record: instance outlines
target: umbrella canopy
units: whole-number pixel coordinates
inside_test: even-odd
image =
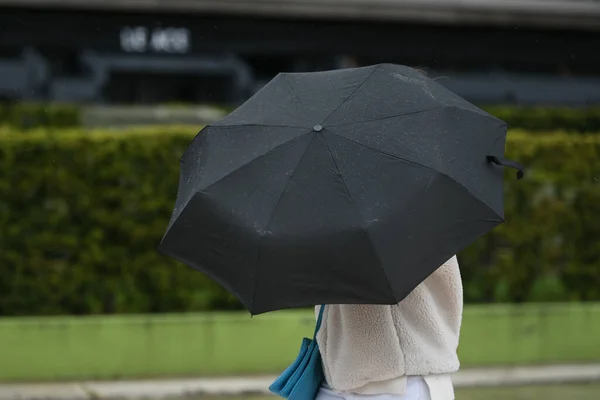
[[[507,125],[464,100],[413,69],[397,65],[383,64],[369,67],[312,73],[279,74],[240,108],[200,132],[182,158],[179,189],[175,209],[159,250],[209,275],[232,293],[254,314],[286,308],[325,304],[395,304],[407,296],[416,286],[452,256],[503,221],[503,172],[496,164],[510,164],[503,160]]]

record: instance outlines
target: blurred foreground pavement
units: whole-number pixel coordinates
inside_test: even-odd
[[[241,396],[268,394],[268,387],[275,377],[271,376],[252,377],[210,378],[187,379],[101,382],[39,383],[0,384],[0,400],[79,400],[118,399],[152,399],[194,396]],[[573,383],[600,381],[600,364],[588,364],[586,365],[565,365],[470,369],[463,370],[454,375],[453,379],[457,388],[495,386]]]

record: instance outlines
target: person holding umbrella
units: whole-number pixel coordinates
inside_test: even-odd
[[[454,393],[451,375],[459,369],[459,362],[456,351],[458,346],[463,306],[462,284],[457,257],[452,257],[409,294],[402,302],[394,305],[326,305],[323,320],[317,338],[326,378],[316,400],[332,400],[368,398],[372,400],[454,400]]]
[[[382,64],[367,67],[311,73],[280,74],[230,115],[208,126],[197,135],[181,159],[180,183],[174,210],[159,250],[207,274],[236,296],[253,315],[284,309],[325,305],[319,308],[314,340],[304,339],[298,357],[269,389],[290,400],[315,400],[315,396],[346,397],[377,394],[405,400],[421,390],[433,400],[442,400],[454,396],[448,374],[459,368],[456,354],[463,299],[455,254],[504,221],[502,166],[516,167],[519,179],[523,174],[521,165],[503,158],[508,124],[474,106],[412,68],[398,65]]]

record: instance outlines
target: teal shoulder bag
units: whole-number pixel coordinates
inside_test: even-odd
[[[303,339],[299,354],[295,361],[277,378],[269,388],[271,392],[284,398],[291,400],[314,400],[324,380],[324,375],[322,367],[320,351],[317,343],[316,336],[322,323],[323,314],[325,306],[321,306],[312,340],[307,338]]]

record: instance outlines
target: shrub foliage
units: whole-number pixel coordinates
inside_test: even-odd
[[[512,128],[544,133],[550,130],[563,130],[571,133],[594,132],[600,132],[600,107],[596,106],[579,108],[559,107],[510,106],[488,106],[483,108],[490,113],[508,122]],[[0,104],[0,124],[18,128],[23,132],[28,132],[32,129],[43,127],[50,128],[75,128],[80,127],[82,120],[82,108],[76,105],[64,104],[22,103],[14,104]],[[232,111],[226,107],[225,111]]]
[[[22,136],[0,131],[0,315],[45,315],[190,311],[239,308],[238,302],[205,276],[158,253],[156,247],[165,229],[173,207],[178,183],[179,158],[196,132],[193,128],[171,127],[108,132],[90,132],[75,130],[51,134],[39,129]],[[600,136],[563,134],[531,135],[515,130],[510,136],[507,155],[526,164],[529,170],[525,180],[517,182],[511,170],[506,181],[506,223],[481,239],[460,255],[467,302],[600,300]]]

